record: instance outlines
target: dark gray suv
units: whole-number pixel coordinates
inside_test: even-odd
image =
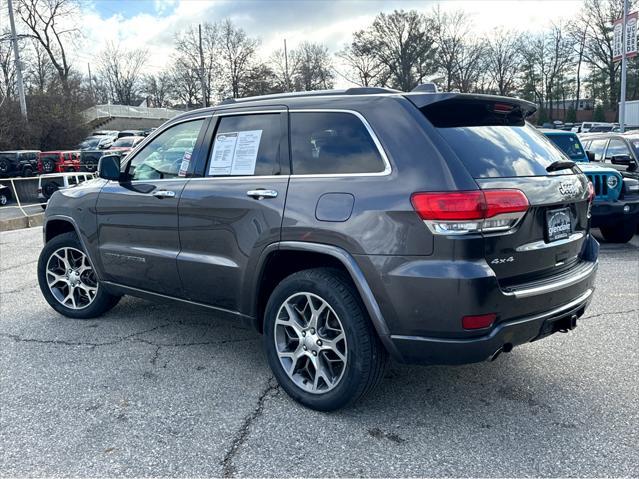
[[[405,363],[457,364],[490,360],[518,345],[573,328],[592,298],[599,246],[589,233],[589,212],[593,193],[585,176],[525,120],[535,106],[517,99],[452,93],[409,93],[369,88],[270,96],[236,100],[176,117],[151,134],[125,158],[106,156],[99,161],[99,178],[54,194],[45,212],[44,246],[38,265],[40,288],[54,310],[73,318],[91,318],[109,311],[123,294],[175,300],[208,308],[216,315],[247,324],[263,333],[266,355],[276,378],[290,396],[309,407],[322,410],[338,409],[362,396],[381,379],[388,356]]]

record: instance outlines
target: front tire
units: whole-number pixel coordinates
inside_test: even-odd
[[[387,355],[376,334],[358,294],[347,275],[337,269],[327,268],[317,268],[297,272],[284,279],[274,290],[267,304],[265,313],[264,334],[265,347],[269,364],[280,385],[293,399],[310,408],[325,411],[335,410],[353,403],[377,385],[382,378],[387,360]]]
[[[626,243],[630,241],[634,236],[637,225],[631,224],[626,224],[622,223],[616,225],[612,227],[601,227],[600,230],[604,238],[607,242],[616,243]]]
[[[46,243],[40,255],[38,263],[38,278],[41,291],[46,300],[53,309],[65,316],[76,319],[87,319],[99,316],[110,310],[116,305],[120,298],[109,293],[100,285],[92,265],[78,238],[75,233],[67,233],[57,236]]]
[[[0,193],[0,206],[4,206],[9,202],[8,197],[6,194],[2,193]]]

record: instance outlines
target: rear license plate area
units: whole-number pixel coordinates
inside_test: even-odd
[[[554,209],[546,211],[546,238],[547,242],[552,242],[567,238],[569,237],[572,231],[572,220],[570,210],[570,208],[562,208],[558,209]]]

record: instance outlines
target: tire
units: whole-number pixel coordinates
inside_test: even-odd
[[[268,361],[276,379],[289,396],[303,405],[315,410],[330,411],[344,407],[358,400],[377,385],[383,377],[388,355],[380,342],[357,292],[346,274],[339,270],[331,268],[317,268],[297,272],[284,279],[273,291],[266,306],[264,324],[264,341]],[[308,303],[309,297],[315,309],[320,309],[323,301],[326,305],[316,325],[317,329],[311,328]],[[293,328],[286,304],[294,305],[299,322]],[[312,364],[319,364],[325,374],[317,380],[312,379],[311,371],[318,371]],[[280,353],[286,355],[299,354],[296,359],[280,357]],[[339,350],[343,361],[334,350]],[[340,339],[340,329],[345,339]]]
[[[0,193],[0,206],[5,206],[8,202],[8,198],[6,194]]]
[[[27,166],[23,168],[22,172],[22,176],[25,177],[29,177],[33,176],[33,168],[29,166]]]
[[[50,199],[53,194],[59,189],[59,185],[53,181],[51,181],[42,186],[42,191],[44,196],[47,200]]]
[[[11,165],[9,161],[6,159],[0,159],[0,174],[8,174],[11,169]]]
[[[626,243],[630,241],[634,236],[637,225],[633,224],[618,224],[612,227],[600,227],[601,234],[607,242],[614,243]]]
[[[120,296],[111,295],[105,289],[101,288],[86,254],[76,234],[72,232],[57,236],[45,244],[38,261],[38,279],[41,292],[51,307],[62,315],[75,319],[86,319],[98,317],[111,309],[118,303]],[[70,280],[65,277],[65,271],[69,265],[75,272],[81,270],[81,274],[72,276]],[[52,269],[61,279],[54,283]],[[70,281],[76,279],[75,285],[71,291]],[[92,288],[95,290],[93,295],[86,291]],[[66,263],[60,261],[61,256],[66,258]],[[84,254],[84,261],[80,260]],[[48,279],[52,282],[51,288]]]

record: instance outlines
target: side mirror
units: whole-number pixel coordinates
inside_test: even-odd
[[[119,181],[121,177],[120,168],[120,155],[104,155],[99,159],[97,171],[99,177],[107,180],[115,181]]]
[[[629,170],[634,171],[637,167],[637,162],[632,158],[628,155],[614,155],[611,159],[611,163],[617,165],[627,166]]]
[[[594,162],[596,161],[594,153],[590,151],[586,151],[586,154],[589,162]]]

